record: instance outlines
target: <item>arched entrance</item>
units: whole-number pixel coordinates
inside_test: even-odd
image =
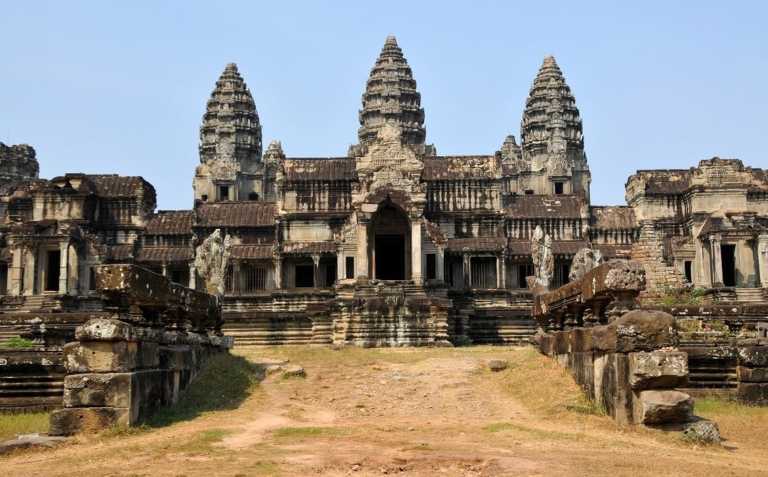
[[[407,216],[399,207],[388,200],[381,204],[372,219],[371,228],[373,238],[372,251],[373,276],[377,279],[386,280],[404,280],[410,276],[409,270],[410,264],[410,228]]]

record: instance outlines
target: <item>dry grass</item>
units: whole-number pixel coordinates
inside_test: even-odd
[[[19,434],[44,433],[48,431],[49,423],[49,413],[45,412],[38,412],[36,413],[26,413],[0,414],[0,441],[12,439]]]

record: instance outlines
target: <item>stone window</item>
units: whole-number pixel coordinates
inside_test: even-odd
[[[345,259],[345,275],[347,279],[353,279],[354,277],[354,271],[355,265],[353,256],[347,256]]]
[[[431,280],[436,278],[436,254],[432,253],[428,253],[430,254],[426,254],[426,279]]]
[[[219,200],[229,200],[229,186],[225,185],[221,185],[220,187],[219,185]]]
[[[260,198],[259,197],[258,193],[254,192],[250,192],[248,196],[248,200],[252,201],[256,201]]]
[[[483,288],[485,289],[497,287],[496,268],[496,257],[472,257],[470,269],[471,271],[471,275],[470,279],[472,288]]]
[[[208,200],[208,196],[207,194],[203,194],[201,197],[202,201],[205,202]]]
[[[305,264],[299,265],[297,264],[295,267],[295,288],[310,288],[314,287],[314,268],[312,264],[304,265]]]
[[[564,183],[559,181],[554,183],[554,191],[555,195],[562,195],[564,192]]]
[[[527,189],[523,192],[525,192],[525,195],[532,195],[534,194],[534,190],[530,189]]]

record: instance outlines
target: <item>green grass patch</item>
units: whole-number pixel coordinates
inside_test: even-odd
[[[334,427],[284,427],[276,429],[272,433],[272,437],[280,439],[303,439],[325,437],[335,437],[343,435],[347,433],[346,429]]]
[[[717,416],[746,417],[763,418],[768,419],[768,408],[764,407],[750,405],[731,400],[714,397],[703,397],[695,400],[695,412],[704,416]]]
[[[206,412],[235,409],[249,396],[254,392],[262,376],[260,370],[242,357],[228,354],[222,354],[212,357],[205,367],[184,392],[176,404],[162,408],[147,421],[147,425],[151,427],[157,427],[169,425],[176,422],[192,419]]]
[[[20,349],[31,348],[35,346],[34,342],[28,339],[17,336],[13,336],[5,341],[1,346],[7,348]]]
[[[36,412],[34,413],[22,413],[0,414],[0,441],[9,440],[14,438],[20,434],[43,433],[47,432],[49,427],[49,412]]]
[[[226,437],[232,433],[232,431],[224,429],[208,429],[197,434],[189,441],[178,449],[183,452],[200,453],[206,453],[212,451],[214,445],[222,441]]]
[[[544,439],[570,440],[571,441],[584,439],[584,435],[575,433],[568,433],[535,428],[509,422],[498,422],[496,423],[492,423],[482,428],[486,431],[492,433],[509,432],[522,433],[535,438]]]

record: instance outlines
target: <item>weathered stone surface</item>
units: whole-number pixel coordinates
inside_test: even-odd
[[[56,410],[51,414],[50,423],[49,434],[55,436],[63,436],[70,435],[82,432],[96,432],[115,425],[131,425],[130,414],[129,409],[125,408],[103,407],[88,407],[86,408],[67,408]]]
[[[595,349],[608,352],[612,351],[625,353],[637,351],[651,351],[665,347],[677,345],[676,326],[674,317],[664,312],[645,310],[634,310],[625,314],[608,325],[592,328],[592,341]]]
[[[639,352],[629,353],[630,384],[634,390],[645,389],[668,389],[683,386],[687,383],[688,371],[687,354],[683,352],[663,351],[654,351],[652,352]]]
[[[737,396],[740,401],[748,403],[759,404],[768,404],[768,383],[760,382],[762,383],[740,382],[737,387]]]
[[[635,407],[635,422],[640,424],[653,425],[680,423],[688,422],[692,419],[693,403],[693,399],[687,394],[679,391],[671,390],[646,390],[638,392]]]
[[[508,368],[509,364],[507,360],[501,359],[492,359],[488,361],[488,367],[491,371],[496,372],[502,371]]]
[[[229,234],[223,236],[221,229],[217,229],[209,236],[196,248],[195,255],[195,267],[203,282],[208,293],[215,296],[222,296],[224,293],[225,279],[225,275],[231,252],[231,238]]]
[[[153,368],[159,366],[159,343],[147,342],[133,342],[117,341],[103,342],[93,341],[91,342],[81,342],[68,343],[64,348],[64,354],[65,366],[68,373],[73,374],[101,372],[125,372],[145,368]]]
[[[590,246],[581,249],[575,254],[571,264],[569,276],[569,282],[573,282],[582,278],[585,274],[601,264],[603,260],[601,252],[592,248],[590,243]]]
[[[687,425],[683,431],[683,439],[692,443],[709,445],[714,444],[720,444],[722,440],[720,435],[719,426],[714,421],[703,419],[699,419]]]
[[[135,327],[128,323],[115,319],[99,318],[95,318],[78,327],[75,332],[75,338],[79,341],[136,341],[139,337],[137,336]]]
[[[0,442],[0,455],[20,449],[25,449],[37,447],[42,447],[51,448],[56,446],[67,440],[67,437],[43,435],[37,433],[35,434],[26,434],[20,435],[13,439],[2,442]]]
[[[753,367],[768,367],[768,346],[746,346],[744,347],[739,347],[737,351],[738,355],[739,363],[744,366]]]
[[[306,373],[303,367],[296,365],[289,365],[284,368],[283,375],[284,378],[293,378],[295,377],[302,378],[306,377]]]
[[[737,376],[739,381],[743,382],[764,383],[768,383],[768,368],[765,367],[761,368],[751,368],[744,366],[737,366]]]

